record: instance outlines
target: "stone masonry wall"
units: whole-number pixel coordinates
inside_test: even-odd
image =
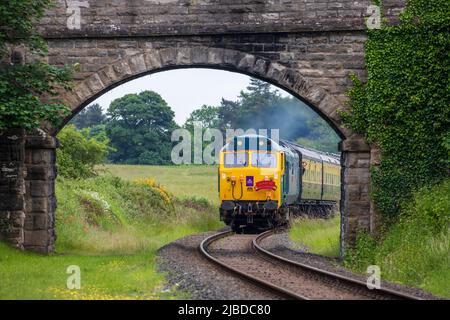
[[[342,197],[341,204],[342,220],[341,245],[351,245],[359,228],[375,231],[378,221],[376,210],[370,200],[370,165],[377,165],[380,151],[368,146],[362,138],[343,126],[337,110],[345,108],[346,92],[350,84],[348,76],[352,73],[364,78],[366,74],[364,58],[365,20],[371,13],[366,9],[373,4],[371,0],[135,0],[58,0],[55,7],[48,11],[37,27],[49,44],[48,62],[54,65],[80,63],[81,70],[75,75],[76,93],[62,93],[63,98],[70,106],[74,115],[96,97],[121,83],[145,74],[173,68],[194,66],[221,68],[260,77],[281,86],[307,102],[327,120],[342,135]],[[47,128],[27,134],[21,129],[0,134],[0,238],[19,248],[45,253],[53,251],[55,239],[55,182],[56,172],[55,159],[57,140],[52,135],[60,128]],[[404,6],[405,0],[384,0],[382,10],[384,18],[395,24],[398,20],[398,15]],[[23,52],[26,60],[33,59]]]
[[[24,235],[25,207],[25,180],[26,170],[24,162],[25,156],[25,134],[24,130],[11,130],[0,135],[0,240],[6,241],[15,247],[23,249]]]
[[[56,239],[55,230],[55,220],[56,202],[55,189],[56,167],[56,149],[58,145],[57,139],[41,130],[38,130],[26,136],[25,151],[25,163],[27,174],[25,178],[26,193],[25,194],[26,214],[24,226],[24,248],[28,250],[44,253],[48,253],[54,251],[54,243]]]
[[[363,44],[366,38],[364,32],[327,32],[309,33],[229,35],[194,37],[156,37],[105,39],[54,39],[49,41],[50,50],[48,60],[50,64],[61,65],[68,63],[80,63],[81,69],[76,75],[76,81],[82,81],[105,66],[142,52],[155,49],[204,46],[237,50],[260,56],[294,69],[316,85],[325,89],[342,103],[346,100],[345,92],[350,85],[349,74],[353,73],[363,78],[366,76],[364,56],[364,48]]]
[[[18,248],[44,253],[52,252],[55,238],[54,225],[56,202],[54,191],[54,185],[56,173],[55,160],[56,138],[39,131],[28,135],[22,130],[12,130],[0,135],[0,239],[5,241]]]
[[[49,11],[40,24],[40,30],[48,37],[60,38],[85,37],[171,35],[188,35],[293,32],[314,31],[365,30],[365,18],[370,15],[367,8],[374,3],[370,0],[215,0],[58,0],[56,7]],[[383,0],[383,14],[386,19],[394,22],[406,0]]]

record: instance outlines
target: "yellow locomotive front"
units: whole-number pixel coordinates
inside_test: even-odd
[[[243,136],[235,138],[223,148],[220,154],[219,179],[219,194],[221,202],[220,214],[222,220],[236,231],[243,226],[249,226],[272,225],[270,221],[279,209],[282,203],[281,189],[281,181],[283,174],[284,155],[278,146],[272,145],[272,141],[266,137],[254,136]]]

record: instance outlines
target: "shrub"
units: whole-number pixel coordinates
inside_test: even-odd
[[[60,147],[57,151],[57,159],[58,171],[61,176],[68,178],[83,178],[90,177],[95,175],[95,166],[104,163],[109,150],[108,141],[100,141],[94,138],[88,138],[89,131],[79,131],[72,125],[68,125],[59,133],[58,138],[60,142]]]
[[[359,234],[356,246],[353,250],[348,250],[345,259],[346,265],[360,272],[364,272],[368,265],[375,264],[380,266],[384,278],[410,285],[422,287],[436,294],[450,297],[450,282],[445,280],[450,278],[450,178],[442,183],[433,187],[425,187],[414,193],[413,201],[404,210],[398,222],[385,232],[378,243],[371,237],[366,234]]]

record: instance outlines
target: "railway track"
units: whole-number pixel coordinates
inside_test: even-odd
[[[334,273],[284,258],[266,250],[260,245],[261,241],[274,233],[273,229],[258,235],[238,235],[228,231],[213,235],[203,240],[199,247],[201,254],[216,265],[240,278],[250,282],[263,290],[269,291],[281,299],[307,300],[314,299],[387,299],[416,300],[420,298],[385,288],[372,290],[368,289],[365,282]]]

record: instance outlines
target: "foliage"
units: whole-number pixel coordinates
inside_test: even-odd
[[[368,74],[367,84],[353,78],[355,86],[349,93],[351,100],[351,113],[343,113],[344,121],[353,129],[365,135],[368,141],[379,146],[384,154],[379,168],[373,169],[373,199],[386,218],[396,218],[401,210],[402,204],[410,198],[413,191],[425,185],[437,183],[449,175],[449,130],[450,126],[449,71],[449,34],[450,21],[449,2],[444,0],[429,1],[425,0],[411,0],[401,18],[402,22],[399,26],[386,26],[379,30],[368,30],[368,40],[366,44],[366,55]]]
[[[450,297],[450,191],[450,178],[431,188],[426,186],[414,193],[413,201],[407,206],[399,222],[386,231],[381,242],[377,242],[373,237],[363,233],[359,234],[356,247],[352,250],[347,250],[345,259],[346,265],[363,273],[369,265],[379,265],[385,279],[423,288],[435,294]]]
[[[64,115],[69,113],[68,108],[56,97],[59,89],[70,89],[73,66],[59,67],[51,66],[43,61],[42,57],[46,54],[47,50],[44,40],[35,32],[33,24],[42,17],[44,12],[50,5],[51,1],[47,0],[35,1],[23,0],[1,1],[0,8],[0,131],[10,128],[21,127],[27,129],[31,129],[39,127],[43,121],[47,121],[55,125],[59,124]],[[19,53],[24,48],[30,52],[26,56],[34,56],[31,61],[24,62],[23,53]]]
[[[107,134],[111,141],[112,146],[118,151],[110,154],[109,159],[113,162],[131,164],[169,164],[172,145],[171,140],[171,131],[177,127],[174,121],[174,113],[160,95],[151,91],[145,91],[138,94],[129,94],[112,102],[107,113],[108,119],[106,126]]]
[[[23,43],[32,49],[41,50],[45,47],[42,38],[37,35],[33,24],[44,16],[45,9],[49,8],[52,2],[51,0],[10,0],[8,1],[3,1],[0,5],[0,15],[1,19],[0,30],[0,49],[2,53],[6,50],[5,45],[6,43],[17,44]]]
[[[106,120],[106,116],[103,112],[102,107],[98,104],[92,104],[81,111],[72,119],[71,123],[75,125],[79,129],[88,128],[104,124]]]
[[[59,133],[58,138],[60,142],[60,147],[57,151],[57,158],[58,172],[61,176],[69,178],[85,178],[95,175],[94,167],[105,162],[107,154],[111,149],[108,144],[108,140],[101,141],[89,136],[89,128],[79,132],[74,125],[68,125]]]
[[[208,128],[220,128],[219,109],[218,107],[203,105],[200,109],[194,110],[186,121],[184,127],[193,132],[193,128],[196,122],[203,128],[207,129]]]

